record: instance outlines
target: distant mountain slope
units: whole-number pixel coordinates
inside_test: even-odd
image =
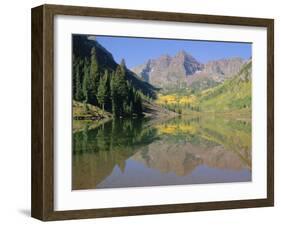
[[[205,90],[198,94],[198,106],[200,106],[200,110],[204,111],[225,112],[233,110],[242,109],[251,110],[251,89],[252,85],[251,81],[252,75],[252,64],[251,60],[246,63],[238,73],[234,77],[215,87]]]
[[[111,53],[107,50],[100,44],[96,41],[94,36],[82,35],[73,35],[72,37],[73,58],[79,58],[83,59],[86,58],[90,59],[91,55],[91,51],[93,47],[94,48],[96,49],[97,56],[97,60],[101,68],[101,70],[105,70],[106,69],[110,71],[115,71],[118,65],[115,61]],[[135,88],[139,90],[144,94],[154,98],[156,95],[156,91],[157,89],[152,85],[146,82],[141,79],[133,72],[128,69],[126,71],[126,79],[130,81]]]
[[[142,79],[157,87],[162,88],[167,90],[177,88],[190,88],[194,90],[202,90],[211,87],[215,86],[238,73],[244,64],[244,59],[236,57],[227,59],[222,59],[209,62],[205,64],[200,63],[192,56],[184,51],[180,51],[173,57],[168,55],[164,55],[156,59],[151,59],[147,61],[147,63],[138,66],[132,69],[135,73],[139,75]]]
[[[213,87],[236,75],[240,71],[243,66],[245,62],[242,58],[236,57],[232,57],[234,58],[223,59],[211,61],[207,62],[204,66],[203,70],[188,77],[187,80],[188,85],[191,89],[196,90],[202,90],[208,88]]]
[[[241,67],[244,63],[244,61],[242,58],[236,57],[232,57],[234,58],[227,58],[218,60],[210,61],[204,65],[204,69],[203,72],[214,76],[218,76],[218,79],[220,79],[224,80],[233,75],[235,75],[240,71]]]
[[[194,74],[194,73],[203,69],[203,65],[198,62],[194,57],[188,54],[184,51],[180,51],[173,57],[166,55],[161,56],[157,59],[148,60],[147,63],[131,69],[143,79],[151,84],[161,88],[180,86],[185,86],[187,76]]]

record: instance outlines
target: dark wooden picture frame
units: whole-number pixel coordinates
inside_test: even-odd
[[[274,19],[269,19],[205,15],[129,10],[102,8],[50,5],[43,5],[32,9],[32,122],[32,188],[31,213],[32,217],[45,221],[56,220],[122,216],[130,215],[153,214],[195,211],[227,209],[274,206]],[[164,205],[145,206],[114,208],[108,208],[80,210],[58,211],[54,211],[54,152],[53,148],[54,110],[54,61],[54,15],[87,16],[149,20],[201,23],[263,27],[267,28],[267,198],[263,199],[255,199],[232,201],[204,202],[205,203],[184,203]]]

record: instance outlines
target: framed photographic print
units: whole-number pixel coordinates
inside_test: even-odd
[[[32,216],[42,220],[57,220],[195,211],[273,206],[274,198],[274,21],[269,19],[203,15],[54,5],[43,5],[32,9]]]

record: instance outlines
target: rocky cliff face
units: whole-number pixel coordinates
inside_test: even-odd
[[[177,55],[173,57],[166,55],[161,56],[157,59],[148,60],[148,62],[133,69],[131,69],[143,79],[153,85],[161,88],[169,86],[180,86],[186,84],[186,80],[187,76],[191,75],[198,71],[202,70],[203,65],[198,62],[195,58],[188,54],[184,51],[180,51]]]
[[[204,65],[204,69],[203,72],[219,80],[224,80],[233,76],[234,75],[235,75],[241,70],[243,63],[244,65],[244,60],[241,58],[236,57],[236,58],[223,59],[214,61],[210,61]]]
[[[200,63],[192,56],[184,51],[179,51],[175,56],[163,55],[156,59],[150,59],[144,64],[131,69],[144,80],[157,87],[169,89],[170,88],[177,88],[192,87],[196,89],[202,89],[214,86],[235,75],[240,71],[244,63],[243,59],[238,57],[211,61],[205,64]]]

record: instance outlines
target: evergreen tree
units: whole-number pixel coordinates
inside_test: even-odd
[[[111,77],[110,86],[110,91],[111,101],[111,105],[112,109],[111,110],[114,117],[117,116],[118,109],[117,108],[117,87],[116,83],[117,84],[116,80],[117,80],[115,75],[114,73]]]
[[[125,111],[124,110],[126,107],[127,106],[123,103],[127,103],[127,96],[128,92],[127,83],[125,77],[125,69],[120,65],[118,65],[115,73],[112,77],[111,83],[111,87],[112,107],[112,111],[115,116],[123,116],[125,115]]]
[[[141,116],[143,111],[142,99],[139,93],[137,92],[136,91],[135,100],[135,104],[134,102],[135,106],[135,113],[139,116]]]
[[[105,109],[106,109],[110,111],[111,109],[111,91],[110,82],[111,77],[110,73],[106,70],[105,71],[105,75],[104,73],[105,79],[106,94],[105,103]]]
[[[75,59],[73,65],[74,75],[73,82],[73,95],[75,100],[94,105],[99,106],[104,110],[111,111],[114,117],[123,117],[136,115],[141,117],[143,110],[143,98],[145,98],[141,92],[135,89],[131,82],[126,79],[127,73],[126,65],[124,59],[120,62],[115,71],[110,74],[106,69],[101,77],[100,71],[101,72],[97,57],[96,49],[94,47],[91,51],[91,58],[85,58],[85,60]]]
[[[91,75],[90,77],[89,67],[89,63],[87,60],[84,65],[83,72],[84,76],[83,80],[83,84],[82,89],[84,97],[86,103],[90,103],[93,104],[93,101],[95,97],[94,88],[94,81],[92,77]]]
[[[127,99],[127,109],[126,113],[131,116],[133,113],[134,97],[134,89],[131,83],[127,81],[128,92]]]
[[[77,60],[75,56],[73,56],[72,63],[72,94],[74,99],[76,99],[75,95],[76,93],[76,80],[77,64]]]
[[[95,47],[93,47],[91,51],[91,57],[90,74],[90,79],[93,87],[93,95],[91,101],[90,99],[90,103],[95,104],[97,104],[97,97],[96,97],[98,90],[100,76],[99,72],[99,68],[96,51]]]
[[[123,60],[122,58],[119,69],[117,73],[119,73],[118,80],[118,95],[120,98],[120,104],[119,102],[120,110],[120,115],[122,115],[122,116],[126,114],[126,110],[128,109],[128,88],[126,78],[126,66],[124,58]]]
[[[121,64],[117,67],[116,72],[116,76],[119,78],[117,79],[118,85],[118,94],[119,94],[121,98],[126,98],[128,93],[128,89],[126,79],[126,68],[124,59],[122,59]]]
[[[126,74],[126,64],[124,59],[122,57],[121,63],[120,61],[121,73],[125,78]]]
[[[80,70],[80,64],[74,69],[76,69],[75,76],[75,88],[74,99],[78,101],[82,101],[84,96],[83,95],[82,86],[81,82],[82,74]]]
[[[102,107],[102,108],[104,112],[104,108],[106,101],[107,103],[109,90],[107,88],[108,72],[106,71],[103,77],[100,79],[97,93],[97,98],[98,102]]]

